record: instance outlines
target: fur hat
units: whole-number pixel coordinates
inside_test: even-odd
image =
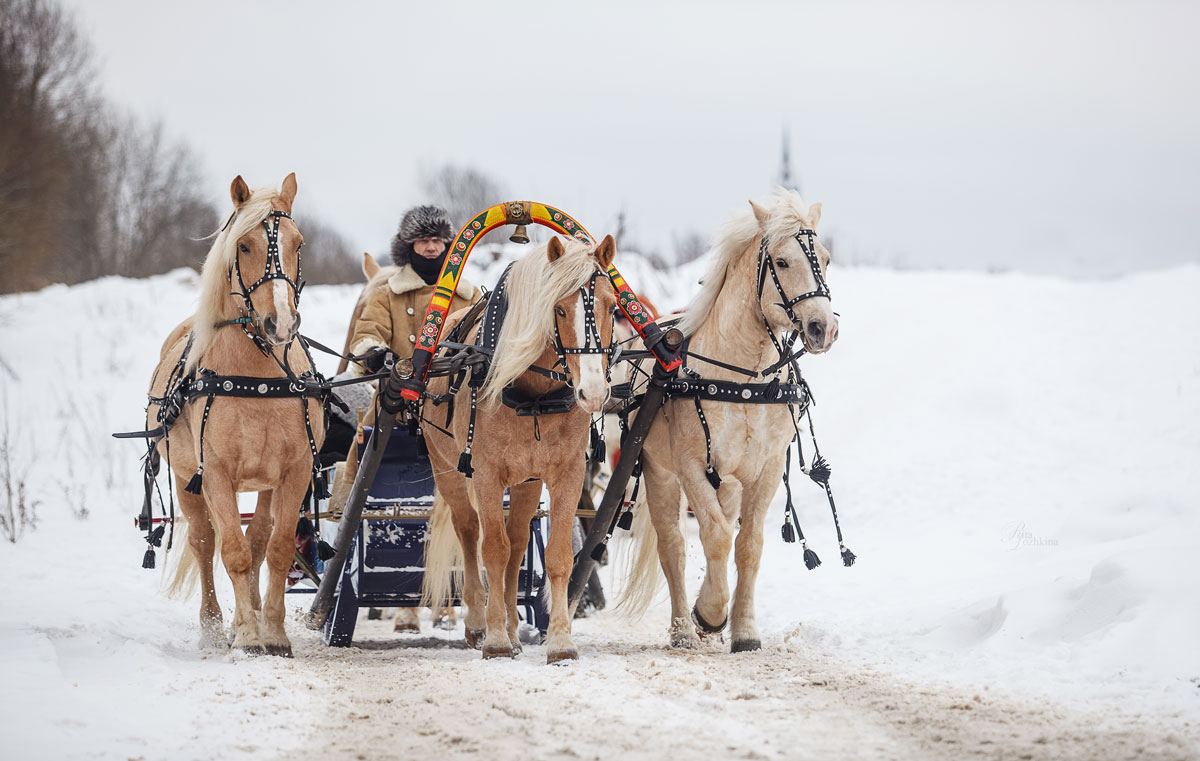
[[[438,238],[444,241],[448,246],[454,235],[454,227],[447,211],[435,205],[425,205],[412,208],[405,213],[400,223],[399,230],[392,242],[391,249],[393,264],[402,267],[410,263],[413,252],[412,242],[422,238]]]

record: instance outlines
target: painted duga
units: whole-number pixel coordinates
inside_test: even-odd
[[[214,557],[218,551],[233,585],[235,600],[232,646],[241,651],[291,656],[291,646],[283,625],[286,575],[293,559],[295,528],[313,470],[313,445],[320,447],[324,434],[321,402],[313,397],[255,398],[216,396],[205,414],[206,396],[182,405],[178,418],[157,445],[157,455],[169,459],[177,498],[187,525],[186,546],[171,587],[181,589],[198,573],[201,589],[202,646],[221,647],[227,643],[214,586]],[[257,380],[286,378],[285,366],[299,377],[311,369],[310,359],[298,343],[301,235],[290,215],[298,184],[291,173],[278,189],[250,189],[239,175],[231,184],[233,215],[214,241],[202,268],[198,312],[170,333],[151,381],[148,428],[157,425],[160,397],[181,375],[208,370],[219,376],[249,376]],[[237,493],[258,492],[257,509],[246,533],[242,534]],[[260,598],[258,574],[265,558],[269,572],[265,598]]]
[[[577,658],[567,600],[567,584],[573,561],[571,533],[584,479],[591,415],[602,411],[609,395],[608,353],[576,353],[580,347],[611,346],[615,294],[604,272],[613,261],[614,241],[610,235],[597,245],[555,237],[514,264],[507,287],[509,308],[496,344],[495,359],[479,394],[470,457],[470,479],[457,468],[470,439],[471,392],[465,383],[458,393],[448,435],[427,425],[425,432],[438,490],[426,554],[426,602],[438,604],[447,597],[454,545],[438,535],[445,525],[444,513],[449,510],[463,559],[466,638],[472,646],[481,648],[483,657],[511,657],[521,650],[516,600],[518,571],[529,540],[529,525],[538,505],[543,483],[548,490],[550,531],[545,557],[550,593],[550,616],[546,642],[548,663]],[[530,366],[564,369],[573,390],[573,407],[564,413],[522,417],[500,400],[506,386],[525,400],[561,393],[566,384],[529,370]],[[443,423],[446,412],[427,398],[422,412],[425,419]],[[446,394],[450,382],[445,378],[434,378],[427,387],[431,395]],[[463,310],[448,318],[445,330],[451,330],[466,314]],[[486,591],[480,575],[479,549],[480,538],[487,581]],[[509,489],[510,513],[506,523],[502,507],[505,488]],[[476,342],[476,327],[467,340]]]
[[[762,549],[766,512],[781,483],[788,447],[796,429],[785,405],[702,402],[711,437],[711,459],[707,454],[703,429],[693,398],[668,399],[649,433],[643,450],[646,506],[639,507],[630,577],[622,604],[635,612],[644,611],[652,598],[657,575],[654,569],[656,557],[668,582],[671,604],[670,643],[674,648],[696,647],[700,636],[730,628],[733,652],[757,649],[762,645],[755,620],[754,591]],[[711,267],[679,326],[689,340],[689,351],[740,367],[763,370],[781,359],[773,339],[797,330],[808,354],[826,353],[838,338],[838,324],[824,283],[830,256],[815,234],[821,215],[821,204],[805,205],[796,192],[782,191],[735,216],[722,231]],[[706,560],[706,576],[690,611],[685,586],[686,541],[680,525],[681,491],[696,518]],[[690,363],[708,379],[745,382],[744,375],[696,360]],[[765,255],[773,261],[778,286],[767,271],[759,289],[760,248],[765,240]],[[727,571],[730,551],[734,551],[738,581],[731,597]],[[721,478],[715,490],[707,474],[710,461]],[[807,295],[788,309],[787,301]]]

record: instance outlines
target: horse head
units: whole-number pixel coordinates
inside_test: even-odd
[[[832,309],[826,276],[831,254],[822,244],[816,233],[821,214],[821,203],[815,203],[806,207],[795,194],[781,195],[773,207],[767,208],[750,201],[761,235],[757,283],[760,308],[768,323],[779,330],[799,330],[805,348],[811,353],[822,353],[830,350],[838,335],[838,320]]]
[[[299,330],[300,318],[298,310],[299,295],[303,285],[301,278],[301,250],[303,238],[290,215],[297,188],[296,178],[294,172],[285,178],[279,191],[264,209],[254,202],[252,193],[240,175],[232,181],[231,196],[235,206],[233,221],[245,214],[262,217],[238,228],[246,230],[232,244],[234,248],[228,273],[231,297],[241,302],[242,319],[248,320],[251,329],[269,346],[285,344],[294,339]]]
[[[609,234],[587,256],[595,262],[595,268],[587,283],[559,299],[554,306],[555,332],[558,350],[572,381],[578,406],[590,413],[601,413],[609,396],[611,353],[616,296],[606,273],[615,256],[615,240]],[[551,266],[565,254],[566,248],[559,238],[555,237],[549,241],[546,254]]]

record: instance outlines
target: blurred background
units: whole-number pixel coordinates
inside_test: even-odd
[[[1200,22],[1200,5],[1184,2],[1110,3],[641,3],[565,4],[240,2],[164,3],[147,0],[2,0],[0,7],[0,267],[4,293],[110,274],[141,276],[200,261],[208,242],[194,242],[220,225],[231,179],[240,173],[253,185],[277,185],[289,171],[297,171],[310,282],[357,280],[361,251],[385,254],[403,209],[429,200],[450,206],[460,224],[467,213],[502,200],[533,199],[553,203],[664,269],[703,254],[720,224],[747,200],[783,183],[824,204],[823,231],[841,264],[1036,272],[1091,279],[1200,259],[1199,108],[1194,79],[1200,53],[1189,37]]]

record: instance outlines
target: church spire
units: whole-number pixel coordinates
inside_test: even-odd
[[[782,132],[782,140],[781,165],[779,179],[779,183],[784,189],[799,191],[799,184],[798,179],[794,179],[792,174],[791,167],[789,144],[789,129],[785,126]]]

